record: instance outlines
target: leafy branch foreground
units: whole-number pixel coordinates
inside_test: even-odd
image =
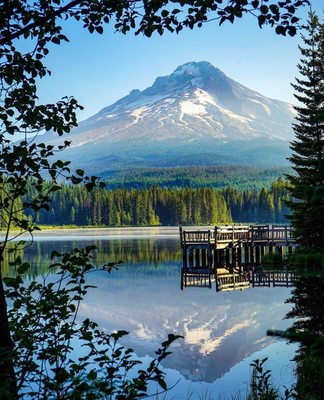
[[[265,358],[261,360],[254,360],[252,364],[249,364],[253,367],[253,371],[251,381],[251,393],[248,395],[247,400],[282,400],[297,399],[299,398],[293,387],[292,389],[285,388],[284,392],[285,393],[281,394],[280,390],[276,388],[272,385],[271,378],[271,371],[265,368],[265,364],[268,359],[269,358]]]
[[[6,286],[6,295],[9,302],[9,321],[14,347],[10,353],[1,349],[0,366],[8,357],[14,361],[17,389],[20,398],[43,399],[138,399],[149,396],[149,382],[157,382],[153,390],[166,391],[167,387],[160,364],[163,359],[170,354],[169,347],[179,336],[170,334],[167,339],[156,352],[156,356],[148,366],[143,367],[142,362],[135,357],[134,351],[123,347],[118,341],[128,332],[122,331],[108,334],[100,330],[95,322],[87,319],[79,323],[77,317],[80,304],[91,285],[86,284],[86,275],[96,270],[91,261],[91,253],[96,247],[89,246],[84,249],[75,249],[70,253],[61,254],[53,252],[48,274],[39,281],[32,281],[26,285],[24,277],[30,266],[18,257],[11,263],[17,270],[17,277],[4,278]],[[10,385],[1,387],[0,399],[10,395]],[[108,273],[119,264],[110,263],[100,268]],[[76,352],[75,347],[81,348]]]

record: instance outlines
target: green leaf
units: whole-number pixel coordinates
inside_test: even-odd
[[[87,378],[87,379],[93,381],[97,379],[97,372],[94,370],[92,370],[88,373]]]
[[[60,257],[62,254],[55,250],[51,252],[51,257],[50,255],[51,259],[51,260],[57,257]]]
[[[95,29],[98,34],[103,34],[104,30],[102,26],[97,26]]]
[[[158,383],[161,387],[162,389],[166,391],[167,389],[167,385],[164,379],[159,377],[158,379]]]
[[[16,278],[10,277],[5,277],[4,276],[3,281],[5,284],[5,285],[9,286],[13,287],[11,286],[16,286],[17,281]]]
[[[28,270],[29,268],[30,270],[30,264],[26,262],[22,263],[18,268],[18,274],[25,274]]]
[[[165,18],[169,15],[169,11],[164,9],[163,11],[162,9],[161,15],[164,19]]]
[[[82,177],[83,175],[84,177],[84,170],[80,169],[77,169],[76,172],[76,174]]]

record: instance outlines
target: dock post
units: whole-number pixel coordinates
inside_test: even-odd
[[[221,249],[219,250],[220,252],[220,265],[222,268],[225,267],[226,261],[226,253],[225,249]]]
[[[183,266],[186,270],[187,266],[187,251],[186,247],[184,247],[182,248],[183,256]]]
[[[273,253],[273,242],[269,242],[269,255],[272,255]]]
[[[249,254],[248,253],[248,242],[247,242],[243,244],[243,251],[244,255],[243,256],[243,260],[242,262],[244,266],[245,267],[249,265],[248,258]]]
[[[201,249],[201,265],[202,267],[206,267],[207,265],[209,268],[211,263],[210,258],[210,250],[208,249]]]
[[[242,271],[242,246],[240,242],[238,249],[237,247],[237,266],[239,269],[241,273]]]
[[[181,290],[183,290],[184,286],[184,281],[183,283],[184,277],[184,268],[181,268]]]
[[[190,248],[188,249],[189,253],[189,268],[193,267],[193,248]]]
[[[232,267],[235,268],[238,266],[238,258],[237,260],[238,255],[237,248],[232,246]]]
[[[195,255],[194,259],[195,265],[193,265],[197,268],[199,268],[201,266],[200,259],[200,249],[195,249]]]
[[[228,246],[228,247],[224,249],[225,255],[225,266],[226,268],[230,268],[230,246]]]
[[[255,250],[254,245],[252,242],[250,245],[250,262],[253,267],[255,264]]]
[[[281,261],[283,261],[284,257],[284,247],[279,245],[278,247],[277,245],[277,253],[281,255]]]
[[[256,260],[254,261],[256,261],[256,265],[260,265],[261,263],[261,257],[260,246],[256,246],[255,249],[255,256]]]
[[[293,248],[290,244],[288,247],[288,255],[291,256],[293,252]]]

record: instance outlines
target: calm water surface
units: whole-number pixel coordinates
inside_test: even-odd
[[[170,332],[184,336],[172,346],[173,353],[163,364],[170,384],[178,383],[168,395],[167,399],[187,399],[191,393],[191,400],[206,398],[227,398],[240,392],[245,393],[249,384],[251,369],[249,365],[254,359],[269,357],[268,368],[272,370],[275,385],[290,386],[293,381],[293,365],[292,360],[298,344],[289,344],[284,340],[266,336],[267,328],[286,329],[292,322],[282,319],[292,306],[284,303],[291,293],[289,288],[252,288],[242,291],[216,292],[215,288],[187,288],[181,292],[180,285],[180,275],[182,259],[177,228],[114,229],[50,232],[43,232],[35,238],[35,242],[31,248],[25,251],[25,256],[40,266],[47,263],[52,250],[65,251],[92,244],[98,247],[93,261],[99,265],[120,260],[125,261],[118,269],[109,273],[101,271],[90,276],[88,281],[98,287],[89,292],[80,309],[80,319],[89,317],[98,322],[101,328],[110,331],[121,329],[130,332],[122,344],[132,347],[140,358],[149,359]]]

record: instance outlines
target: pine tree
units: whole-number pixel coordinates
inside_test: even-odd
[[[324,28],[315,13],[310,13],[307,29],[307,36],[302,36],[304,47],[300,47],[301,59],[298,69],[301,77],[296,79],[296,83],[292,85],[295,91],[295,96],[301,105],[294,108],[297,112],[296,122],[293,126],[296,138],[291,144],[293,155],[289,158],[295,173],[287,176],[290,185],[289,190],[293,198],[288,204],[292,212],[288,217],[294,227],[296,239],[303,247],[313,251],[324,251],[324,204],[323,200],[324,174],[323,156],[324,150],[324,141],[323,137],[324,129],[323,117],[324,103]]]

